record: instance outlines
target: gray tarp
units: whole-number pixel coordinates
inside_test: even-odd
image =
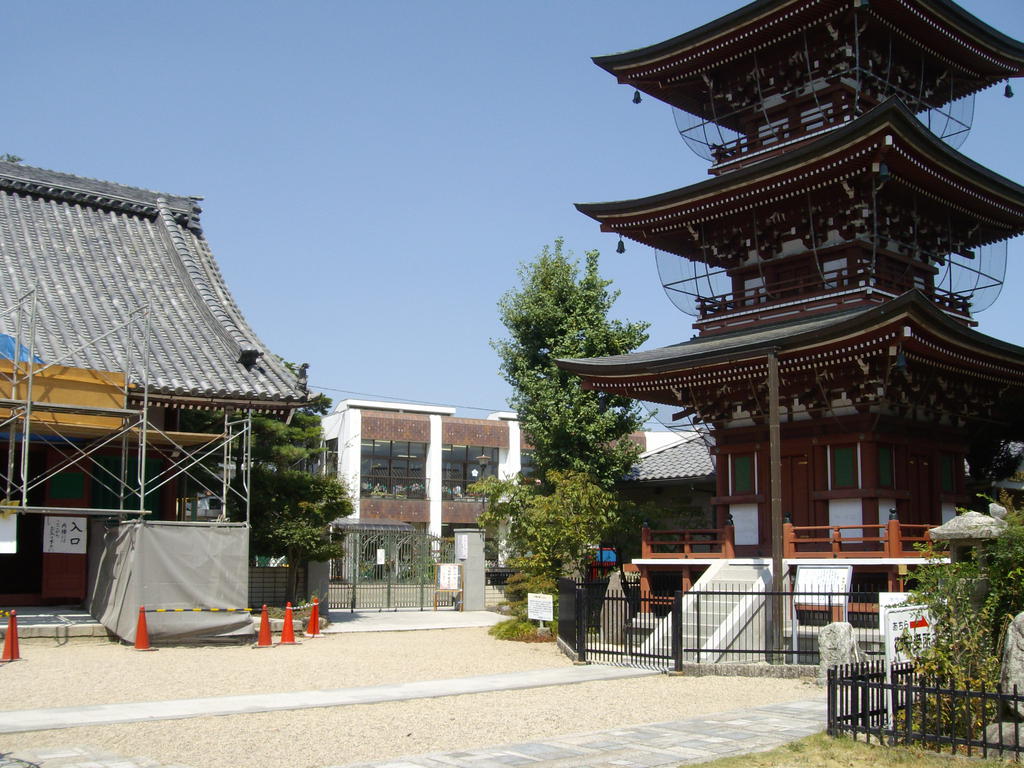
[[[127,642],[134,642],[140,604],[148,609],[199,608],[245,608],[248,589],[248,527],[244,524],[141,521],[129,521],[106,530],[97,520],[90,540],[102,539],[99,556],[91,561],[89,608],[92,615],[112,632]],[[244,612],[191,612],[146,613],[150,641],[187,641],[221,637],[243,637],[253,635],[251,616]]]

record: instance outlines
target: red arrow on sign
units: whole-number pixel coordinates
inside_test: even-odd
[[[924,616],[916,620],[912,620],[909,624],[909,629],[914,629],[927,628],[929,625],[927,620]]]

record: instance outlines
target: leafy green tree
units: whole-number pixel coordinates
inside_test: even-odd
[[[601,486],[609,491],[634,463],[640,448],[627,438],[644,423],[639,405],[631,399],[582,389],[579,378],[560,369],[555,362],[561,358],[595,357],[628,353],[646,341],[648,324],[608,319],[609,312],[618,295],[598,273],[598,251],[586,252],[583,269],[557,238],[552,249],[546,245],[535,261],[519,267],[520,287],[505,294],[499,302],[500,317],[508,332],[508,338],[491,342],[501,360],[501,372],[514,389],[510,401],[533,448],[534,464],[540,478],[548,484],[551,471],[570,471],[590,476]]]
[[[326,560],[342,555],[340,542],[332,540],[329,527],[332,520],[352,514],[353,506],[348,490],[338,479],[315,472],[316,459],[323,450],[320,417],[329,411],[332,400],[320,395],[295,412],[289,422],[260,415],[253,415],[253,429],[249,519],[251,527],[250,550],[254,556],[287,557],[290,568],[286,599],[295,602],[298,570],[309,562]],[[218,432],[223,424],[223,412],[188,411],[182,425],[187,431]],[[243,456],[236,450],[235,484],[226,501],[228,516],[233,520],[242,522],[245,518],[241,485]],[[219,475],[216,456],[207,461],[210,476]]]
[[[333,540],[328,527],[333,520],[352,514],[353,506],[348,490],[338,479],[312,471],[316,458],[322,451],[320,416],[328,412],[332,401],[321,395],[311,400],[308,405],[296,411],[289,423],[264,417],[254,417],[250,501],[251,545],[254,555],[286,556],[290,567],[287,594],[288,601],[295,601],[297,570],[311,561],[322,561],[341,556],[341,543]]]
[[[479,522],[491,526],[503,520],[506,527],[507,547],[512,555],[511,562],[531,575],[548,578],[552,583],[562,576],[584,574],[592,559],[595,546],[623,525],[622,506],[616,496],[585,474],[573,471],[551,470],[548,476],[549,484],[547,489],[518,479],[502,480],[491,477],[470,487],[471,493],[484,495],[489,500]]]

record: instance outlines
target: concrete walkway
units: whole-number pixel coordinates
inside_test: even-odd
[[[347,768],[469,768],[523,766],[534,768],[651,768],[709,761],[720,757],[764,751],[821,731],[825,728],[825,703],[823,698],[761,707],[693,718],[557,737],[538,742],[520,743],[480,749],[435,753],[369,763],[352,764]]]
[[[0,711],[0,734],[8,733],[123,723],[341,706],[531,688],[655,675],[655,671],[621,667],[587,665],[439,680],[317,691],[224,696],[151,702],[122,703],[72,707]]]
[[[764,751],[824,730],[825,702],[819,699],[766,706],[680,720],[563,736],[536,742],[503,745],[488,748],[416,755],[370,763],[353,764],[347,768],[506,768],[518,766],[533,768],[649,768],[704,762],[721,757]],[[188,768],[179,764],[160,764],[147,760],[137,760],[85,747],[63,747],[58,749],[25,750],[5,756],[0,752],[0,768]]]

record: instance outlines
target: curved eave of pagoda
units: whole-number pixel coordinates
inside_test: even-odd
[[[767,47],[786,35],[798,32],[810,24],[822,20],[850,7],[850,0],[757,0],[737,10],[681,35],[649,46],[622,53],[593,57],[596,64],[617,78],[618,82],[630,85],[661,101],[689,111],[695,106],[688,98],[688,90],[676,87],[687,79],[747,52]],[[864,6],[912,39],[921,40],[923,45],[958,69],[967,69],[977,78],[994,81],[1005,78],[1024,76],[1024,44],[994,29],[950,0],[891,0],[887,3]]]
[[[676,190],[642,198],[610,202],[576,204],[576,209],[597,221],[604,232],[613,232],[654,248],[684,256],[694,247],[693,222],[720,216],[734,209],[767,202],[778,197],[813,189],[840,178],[840,165],[844,172],[884,160],[900,181],[919,185],[931,195],[943,195],[950,203],[961,206],[980,219],[998,224],[1008,238],[1024,233],[1024,187],[957,152],[931,133],[898,99],[892,98],[855,120],[807,140],[765,160]]]
[[[586,387],[635,396],[639,392],[646,392],[643,399],[666,403],[657,392],[672,393],[672,378],[682,375],[739,378],[745,370],[761,370],[768,354],[775,353],[783,364],[790,359],[832,347],[863,344],[864,335],[889,334],[883,341],[886,346],[897,343],[939,363],[1018,383],[1024,379],[1024,348],[988,336],[965,326],[938,310],[926,296],[915,290],[877,307],[848,310],[804,320],[778,323],[770,327],[697,338],[676,345],[622,355],[599,358],[563,359],[556,361],[559,367],[582,378]],[[678,394],[666,402],[680,402]]]

